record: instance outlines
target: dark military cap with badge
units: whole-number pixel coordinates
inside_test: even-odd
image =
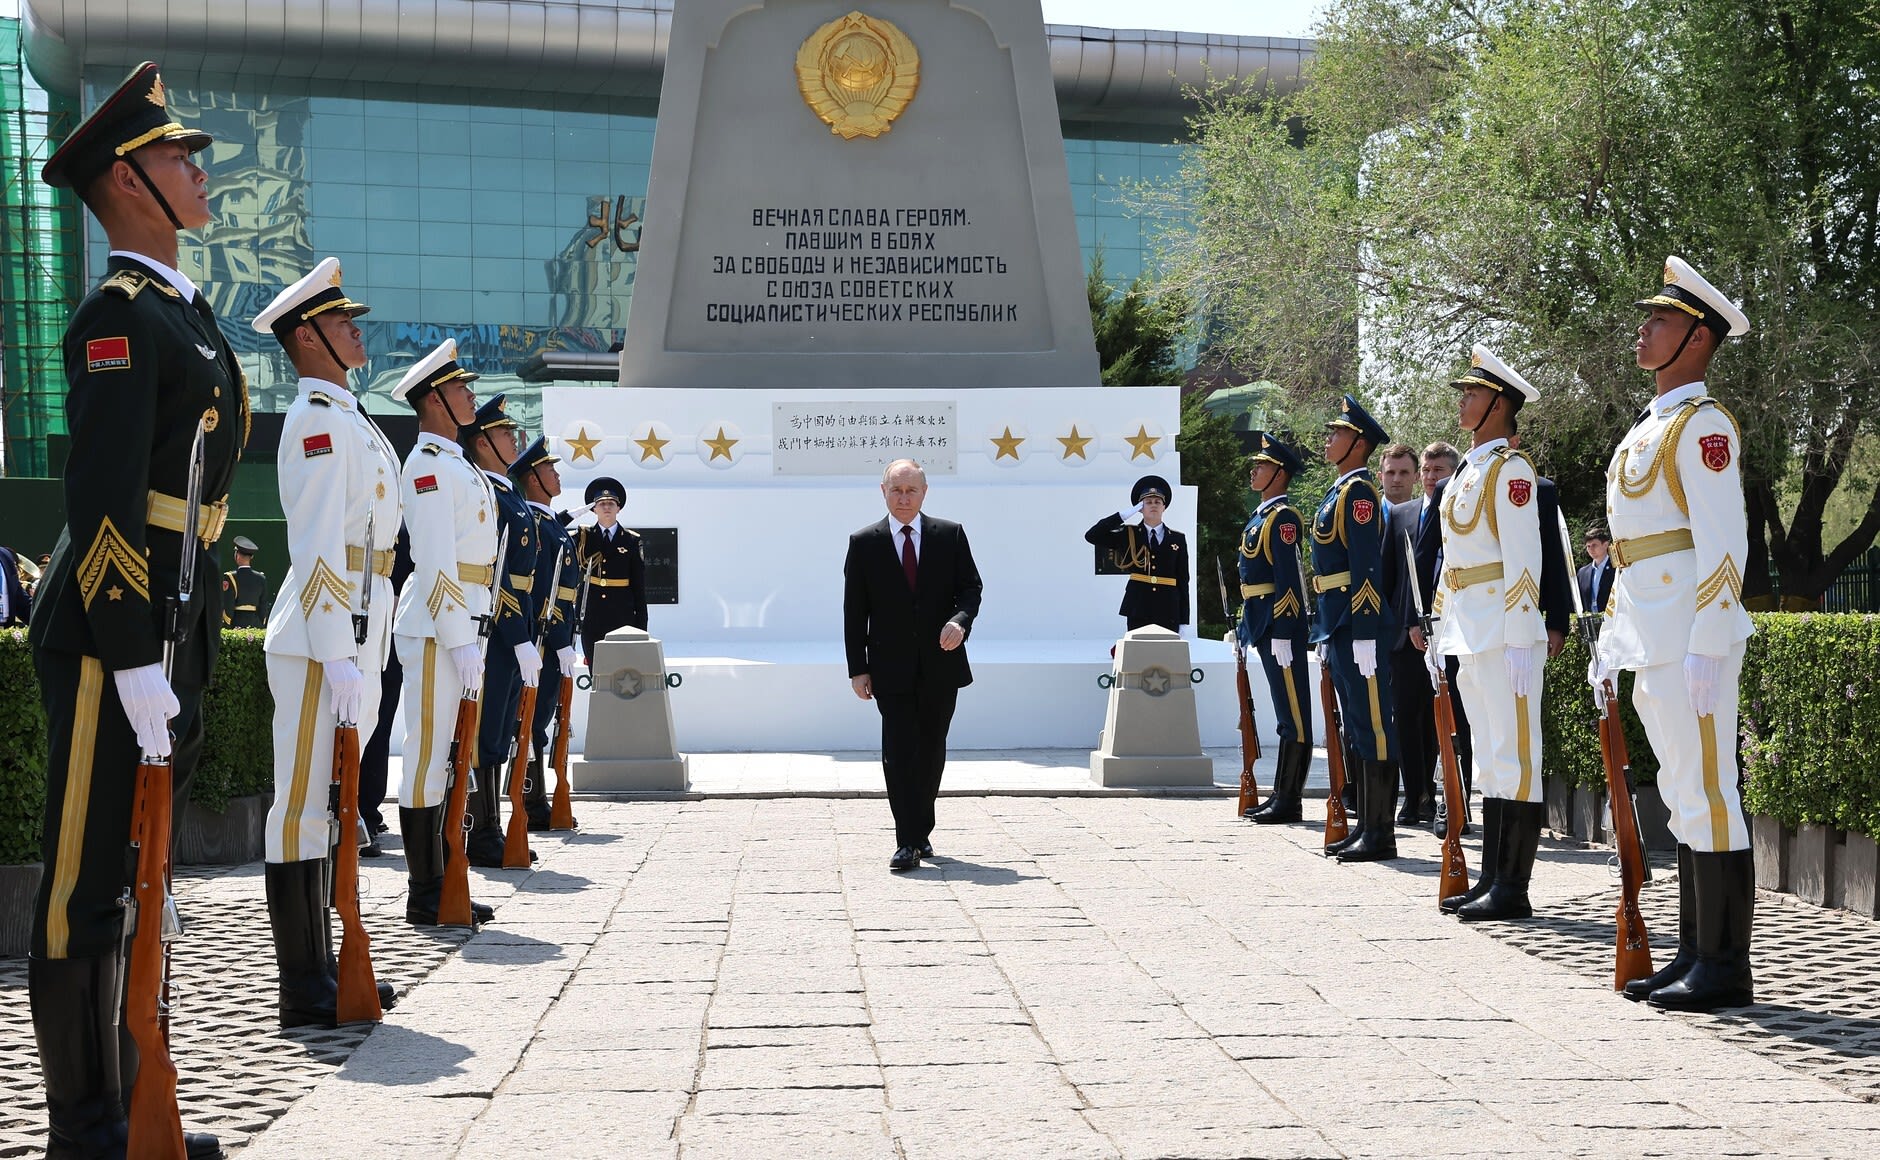
[[[1273,437],[1270,433],[1262,432],[1259,436],[1260,449],[1252,458],[1255,463],[1265,462],[1274,464],[1290,476],[1298,475],[1303,469],[1304,465],[1300,455],[1287,443]]]
[[[1326,427],[1340,427],[1354,431],[1374,449],[1389,442],[1389,436],[1383,427],[1349,393],[1342,397],[1341,412],[1327,422]]]
[[[506,414],[506,395],[500,393],[491,397],[478,408],[470,428],[475,431],[486,431],[507,428],[519,428],[520,425]]]
[[[247,537],[238,535],[232,540],[235,551],[252,556],[256,554],[258,550],[257,545]]]
[[[1152,495],[1161,498],[1166,506],[1172,500],[1172,488],[1164,478],[1157,475],[1146,475],[1135,483],[1131,491],[1131,502],[1139,504]]]
[[[590,506],[604,499],[611,499],[617,504],[624,504],[625,489],[617,479],[610,477],[597,477],[588,484],[584,496],[584,502]]]
[[[178,142],[194,153],[213,143],[212,135],[174,122],[167,108],[164,88],[155,63],[144,62],[66,138],[41,170],[42,181],[56,188],[70,188],[81,192],[118,160],[126,160],[154,194],[155,188],[132,155],[135,150],[161,142]]]
[[[519,482],[522,475],[536,467],[562,462],[560,457],[555,455],[548,449],[545,437],[538,436],[527,446],[507,468],[507,473],[512,480]]]

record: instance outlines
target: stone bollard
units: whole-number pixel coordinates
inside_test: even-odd
[[[1098,749],[1090,754],[1091,779],[1101,786],[1212,786],[1214,761],[1201,751],[1188,643],[1179,634],[1157,627],[1144,627],[1129,631],[1117,644],[1105,723]]]
[[[571,780],[583,791],[684,791],[688,788],[687,759],[677,752],[668,690],[679,685],[678,675],[666,673],[661,643],[639,628],[625,627],[610,633],[596,646],[588,699],[587,734],[582,760],[572,762]]]

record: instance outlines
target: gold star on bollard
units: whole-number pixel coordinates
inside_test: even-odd
[[[1149,435],[1146,430],[1146,425],[1139,425],[1139,429],[1136,435],[1123,437],[1132,447],[1131,461],[1146,455],[1152,460],[1156,458],[1154,449],[1161,437]]]
[[[590,438],[586,429],[583,425],[578,431],[577,436],[567,441],[571,449],[570,462],[578,462],[584,458],[592,463],[596,461],[595,449],[601,441],[599,438]]]
[[[705,444],[712,450],[708,462],[722,457],[728,461],[732,460],[731,450],[740,440],[726,436],[724,426],[718,428],[717,438],[704,440]]]
[[[1068,437],[1056,437],[1064,449],[1062,458],[1067,459],[1074,455],[1080,458],[1087,459],[1086,446],[1095,437],[1080,436],[1076,425],[1074,424]]]
[[[642,449],[642,463],[652,458],[664,462],[663,449],[670,441],[661,439],[657,436],[656,431],[649,429],[647,436],[633,440]]]
[[[1008,424],[1004,429],[1002,437],[992,437],[991,440],[997,448],[995,460],[1009,457],[1015,460],[1020,459],[1017,450],[1019,445],[1024,441],[1024,437],[1013,436]]]

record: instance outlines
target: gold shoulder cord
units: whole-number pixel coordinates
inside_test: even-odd
[[[1716,407],[1729,421],[1741,444],[1740,426],[1727,408],[1708,396],[1700,396],[1681,403],[1679,412],[1671,421],[1644,476],[1635,484],[1628,479],[1627,472],[1630,448],[1621,449],[1618,476],[1620,490],[1627,499],[1639,499],[1650,493],[1662,474],[1679,513],[1689,520],[1688,503],[1676,457],[1676,450],[1686,424],[1706,405]]]
[[[1334,517],[1331,531],[1323,536],[1318,531],[1316,515],[1312,527],[1312,536],[1318,544],[1329,545],[1335,542],[1346,542],[1345,529],[1345,493],[1358,481],[1354,480],[1339,487],[1337,497],[1334,503]]]
[[[1484,488],[1473,514],[1466,522],[1459,521],[1454,514],[1454,504],[1445,502],[1444,520],[1450,531],[1458,535],[1471,535],[1487,511],[1490,535],[1499,540],[1497,519],[1494,502],[1500,471],[1506,459],[1496,458],[1487,472]],[[1446,501],[1454,494],[1446,491]]]

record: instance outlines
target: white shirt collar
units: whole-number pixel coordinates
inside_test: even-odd
[[[1343,474],[1335,482],[1335,488],[1356,476],[1360,474],[1368,471],[1368,465],[1364,465]]]
[[[921,535],[921,518],[917,515],[910,523],[903,523],[894,517],[890,516],[891,531],[897,539],[901,538],[903,528],[911,528],[914,539],[918,540]]]
[[[1494,451],[1508,444],[1508,440],[1504,438],[1497,438],[1470,449],[1465,455],[1467,462],[1479,468],[1487,461]]]
[[[1651,407],[1658,415],[1663,416],[1676,406],[1687,400],[1703,396],[1705,392],[1705,382],[1701,380],[1683,385],[1655,398]]]
[[[461,445],[434,432],[419,431],[416,442],[420,445],[428,443],[436,446],[447,453],[462,457]]]
[[[547,505],[533,500],[527,500],[528,504],[543,514],[552,517],[556,515],[555,511]]]
[[[1277,495],[1264,499],[1255,511],[1259,512],[1263,512],[1276,505],[1284,501],[1288,498],[1287,493],[1283,492]]]
[[[134,251],[113,249],[109,252],[111,256],[128,258],[138,262],[155,271],[164,278],[167,283],[180,294],[185,302],[193,302],[199,291],[193,281],[181,272],[144,254]]]
[[[347,387],[317,377],[302,377],[299,381],[299,391],[302,396],[316,390],[333,398],[349,410],[358,407],[357,399]]]
[[[499,473],[489,471],[488,469],[480,469],[492,482],[505,490],[514,490],[514,486],[507,476]]]

